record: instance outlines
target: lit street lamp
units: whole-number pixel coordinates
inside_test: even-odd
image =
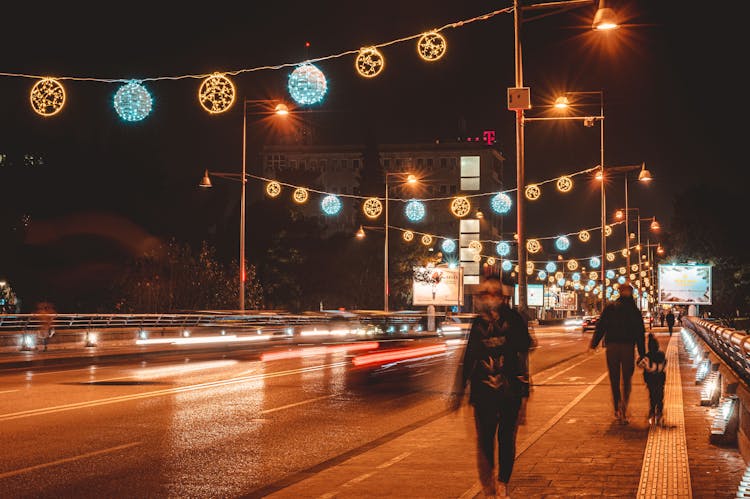
[[[522,22],[522,11],[527,10],[558,9],[554,12],[541,14],[537,18],[592,4],[591,0],[569,0],[549,2],[526,6],[521,6],[520,0],[513,0],[514,20],[514,44],[515,88],[508,88],[508,109],[514,111],[516,115],[515,128],[516,132],[517,194],[516,206],[517,218],[518,252],[518,262],[519,268],[524,269],[526,265],[525,209],[523,187],[525,183],[525,148],[524,125],[524,111],[531,108],[530,89],[524,86],[523,79],[523,70],[522,49],[520,33]],[[592,28],[601,31],[616,28],[618,24],[613,10],[605,6],[604,0],[600,0],[597,11],[594,17]],[[525,272],[518,272],[519,296],[519,310],[525,312],[527,305],[527,277]],[[526,22],[530,21],[536,18],[527,18]]]
[[[243,127],[242,150],[242,169],[241,174],[235,174],[211,172],[215,177],[239,180],[242,185],[241,190],[239,240],[239,311],[245,312],[245,283],[246,279],[245,268],[245,241],[246,219],[246,194],[247,174],[246,170],[247,142],[247,112],[248,104],[260,105],[267,111],[260,114],[272,114],[278,116],[286,116],[290,113],[287,105],[275,99],[259,99],[251,100],[245,99],[243,102]],[[205,188],[210,188],[212,185],[209,175],[209,171],[205,170],[204,175],[199,186]],[[272,109],[267,106],[273,105]]]

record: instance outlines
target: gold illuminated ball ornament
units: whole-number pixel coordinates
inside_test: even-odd
[[[281,186],[278,182],[274,181],[271,181],[267,183],[266,188],[266,193],[269,197],[274,198],[278,196],[281,192]]]
[[[419,55],[423,60],[431,62],[439,60],[445,54],[447,47],[446,39],[440,34],[436,32],[430,32],[422,35],[417,42],[417,50]]]
[[[476,253],[472,258],[474,262],[478,263],[480,262],[482,257],[481,254]]]
[[[66,97],[65,90],[60,82],[52,78],[43,78],[35,83],[30,92],[30,102],[33,110],[42,117],[49,117],[58,114],[62,109],[65,103]]]
[[[531,184],[526,187],[525,191],[525,195],[527,199],[533,201],[539,199],[541,194],[541,190],[539,186],[535,184]]]
[[[483,247],[480,241],[474,240],[469,243],[469,248],[476,252],[477,253],[481,253]]]
[[[218,114],[226,111],[234,104],[236,93],[234,85],[230,79],[220,73],[214,73],[204,80],[199,88],[198,96],[201,106],[208,112],[212,114]]]
[[[451,205],[451,211],[455,216],[460,218],[465,216],[469,213],[471,209],[471,205],[469,201],[466,197],[457,197],[452,200]]]
[[[529,239],[526,243],[526,247],[528,252],[533,254],[538,253],[541,249],[541,245],[539,241],[535,239]]]
[[[355,67],[359,75],[368,78],[374,77],[381,73],[385,65],[385,60],[383,55],[374,47],[367,47],[365,48],[361,48],[355,60]]]
[[[432,244],[433,240],[432,236],[428,234],[426,234],[422,236],[421,241],[423,245],[428,246],[431,244]]]
[[[363,211],[366,216],[371,219],[375,219],[381,214],[383,210],[383,206],[381,202],[378,198],[373,197],[365,200],[363,204]]]
[[[596,280],[598,277],[598,273],[594,271],[591,271],[589,274],[589,278],[592,280]]]
[[[411,242],[414,238],[414,233],[411,231],[407,231],[409,230],[405,231],[404,232],[402,236],[405,242]]]
[[[621,253],[623,257],[627,257],[629,254],[629,250],[626,248],[622,250]]]
[[[572,271],[573,271],[577,270],[579,265],[577,261],[578,260],[569,260],[567,263],[567,268]]]
[[[613,231],[610,225],[606,225],[605,228],[605,236],[608,237],[612,235],[612,231]]]
[[[615,260],[615,254],[611,252],[608,252],[606,255],[606,257],[607,261],[611,262]]]
[[[561,192],[566,193],[571,190],[573,186],[573,182],[571,178],[567,176],[562,176],[557,181],[557,189]]]
[[[583,230],[579,232],[578,237],[581,242],[588,242],[590,239],[590,234],[587,230]]]
[[[294,190],[293,195],[293,200],[298,204],[303,204],[308,200],[309,196],[307,189],[299,187]]]
[[[496,261],[497,260],[493,257],[488,257],[487,260],[487,264],[491,266],[495,265]]]

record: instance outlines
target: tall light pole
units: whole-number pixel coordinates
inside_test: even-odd
[[[638,181],[645,183],[650,182],[653,178],[649,170],[646,169],[644,162],[639,165],[633,165],[613,167],[612,170],[616,172],[624,172],[625,192],[625,208],[624,210],[625,232],[627,267],[630,271],[630,248],[629,215],[629,188],[628,188],[630,177],[629,175],[631,171],[640,170],[638,177]],[[616,218],[621,218],[617,215],[616,213]]]
[[[247,109],[249,104],[267,105],[266,113],[261,114],[273,114],[279,116],[286,116],[290,113],[288,106],[280,101],[275,99],[243,99],[243,121],[242,154],[241,173],[239,177],[235,174],[211,172],[212,175],[222,178],[237,180],[241,182],[239,238],[239,311],[244,313],[245,309],[245,292],[246,272],[245,267],[246,255],[245,250],[246,240],[246,195],[247,173],[246,165],[247,147]],[[200,186],[204,188],[210,188],[212,185],[209,175],[209,171],[205,170]]]
[[[389,241],[389,187],[390,189],[389,178],[392,176],[398,176],[406,179],[406,183],[413,184],[417,183],[416,177],[412,174],[401,172],[388,172],[384,172],[385,186],[385,205],[384,230],[385,234],[384,249],[384,312],[389,312],[389,269],[388,265],[389,257],[388,253]]]
[[[522,23],[522,10],[559,9],[555,12],[543,14],[536,17],[543,17],[575,8],[593,4],[592,0],[569,0],[541,3],[522,7],[520,0],[513,0],[514,20],[514,31],[515,87],[508,89],[508,109],[514,111],[516,115],[515,125],[516,129],[516,148],[517,198],[516,203],[517,223],[518,259],[519,310],[525,312],[527,308],[527,293],[526,252],[524,190],[525,182],[525,147],[524,124],[524,111],[531,108],[530,97],[530,89],[523,86],[523,72],[522,49],[520,31]],[[604,1],[600,0],[599,5],[591,28],[601,31],[617,28],[618,24],[613,9],[604,7]],[[604,205],[604,196],[602,192],[602,205]],[[527,22],[535,18],[528,18]]]

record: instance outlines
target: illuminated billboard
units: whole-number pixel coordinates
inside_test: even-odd
[[[544,285],[538,284],[527,284],[527,306],[534,307],[542,307],[544,303]],[[519,285],[515,284],[514,299],[513,303],[518,305],[519,295],[518,286]]]
[[[658,265],[658,274],[659,302],[665,304],[685,304],[710,305],[712,301],[712,274],[710,265],[682,265]]]
[[[463,268],[423,267],[413,267],[413,306],[444,305],[448,306],[457,305],[463,305]]]

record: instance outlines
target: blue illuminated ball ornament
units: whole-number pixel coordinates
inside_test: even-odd
[[[452,253],[454,252],[456,248],[456,244],[454,240],[450,239],[445,239],[442,243],[441,247],[444,252],[448,253]]]
[[[570,245],[570,240],[565,236],[561,236],[556,239],[555,243],[555,247],[560,251],[565,251],[569,249]]]
[[[295,69],[289,76],[288,89],[293,99],[300,105],[310,105],[318,103],[323,99],[327,90],[327,84],[325,76],[322,71],[312,64],[303,64]]]
[[[492,197],[491,202],[491,207],[494,212],[498,214],[505,214],[509,212],[512,205],[512,201],[510,197],[505,193],[499,193]]]
[[[502,270],[508,272],[512,270],[513,266],[511,261],[509,260],[504,260],[501,266]]]
[[[340,212],[342,208],[342,204],[340,200],[337,196],[331,195],[327,195],[321,202],[321,208],[323,212],[327,215],[331,216],[336,215]]]
[[[566,283],[566,280],[564,278],[557,280],[557,285],[560,287],[564,287]]]
[[[600,267],[601,263],[600,259],[597,257],[593,257],[589,260],[589,264],[591,268],[595,268],[595,269]]]
[[[572,274],[572,280],[575,282],[579,282],[581,279],[581,274],[578,272],[576,272]]]
[[[611,296],[613,291],[611,287],[608,286],[606,289],[605,295],[606,297],[610,297]]]
[[[589,292],[590,292],[592,288],[587,284],[588,285],[584,286],[584,291]]]
[[[152,98],[148,91],[138,81],[132,81],[119,88],[114,97],[114,107],[120,118],[126,121],[131,122],[141,121],[148,116],[152,109]]]
[[[596,281],[592,280],[589,280],[587,284],[590,288],[594,288],[596,285]]]
[[[499,256],[506,256],[510,253],[511,249],[510,245],[506,242],[502,241],[496,245],[496,251]]]
[[[547,274],[544,270],[540,270],[537,275],[537,278],[540,280],[544,280],[547,278]]]
[[[557,268],[557,265],[553,262],[548,262],[545,267],[548,273],[552,274],[552,273],[556,272]]]
[[[617,280],[617,281],[620,285],[624,285],[627,281],[625,277],[626,276],[620,276]]]
[[[420,201],[416,200],[412,200],[407,203],[405,210],[405,214],[408,219],[413,222],[418,222],[422,220],[425,216],[425,212],[426,212],[424,204]]]
[[[610,269],[606,271],[606,278],[610,279],[614,279],[616,275],[615,271]]]

